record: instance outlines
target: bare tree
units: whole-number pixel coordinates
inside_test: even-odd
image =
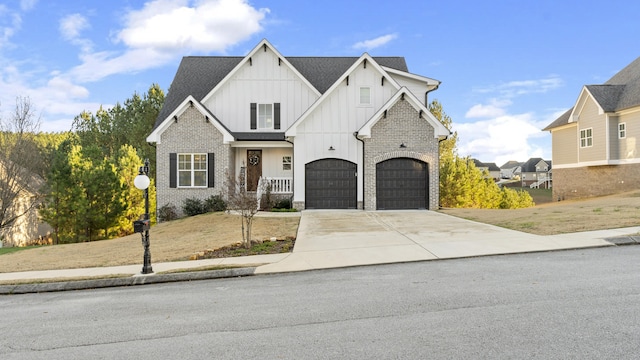
[[[240,171],[237,180],[232,174],[227,174],[226,184],[227,186],[227,210],[239,212],[242,219],[242,230],[243,246],[247,249],[251,247],[251,235],[252,221],[258,210],[259,203],[256,193],[247,191],[246,188],[246,176],[244,171]]]
[[[0,230],[12,226],[18,218],[26,214],[39,204],[40,198],[38,191],[42,183],[41,179],[35,175],[34,168],[42,162],[34,137],[39,130],[40,119],[36,117],[29,98],[17,96],[15,110],[7,121],[0,118]]]

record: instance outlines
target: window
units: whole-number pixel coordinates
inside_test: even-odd
[[[178,187],[207,187],[207,154],[178,154]]]
[[[282,159],[283,166],[283,170],[291,170],[292,168],[292,160],[291,156],[283,156],[283,161]]]
[[[362,105],[371,105],[371,88],[369,87],[361,87],[360,90],[359,104]]]
[[[580,130],[580,147],[582,148],[586,147],[590,147],[593,145],[592,132],[592,128],[590,128],[586,129]]]
[[[272,104],[258,104],[258,129],[273,129],[273,108]]]
[[[621,123],[619,124],[618,125],[618,129],[619,139],[623,139],[626,138],[626,123]]]

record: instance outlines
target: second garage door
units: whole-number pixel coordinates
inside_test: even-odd
[[[394,158],[376,164],[376,206],[378,210],[391,209],[426,209],[428,202],[428,164],[418,160],[407,158]]]
[[[357,168],[356,164],[345,160],[337,159],[321,159],[305,165],[305,208],[310,209],[355,209],[357,206]]]

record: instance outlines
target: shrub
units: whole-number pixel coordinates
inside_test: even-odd
[[[193,216],[206,213],[207,210],[203,201],[199,199],[195,198],[189,198],[184,200],[182,209],[186,216]]]
[[[275,209],[291,209],[291,200],[289,199],[282,199],[278,201],[277,201],[273,207]]]
[[[226,203],[220,195],[212,195],[211,197],[207,198],[204,202],[204,206],[207,212],[217,212],[226,211],[227,207]]]
[[[170,221],[174,220],[178,218],[176,208],[175,206],[169,203],[167,203],[158,209],[158,213],[157,215],[160,222]]]

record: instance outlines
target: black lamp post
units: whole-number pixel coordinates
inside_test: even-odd
[[[144,249],[143,267],[141,273],[144,274],[149,274],[153,273],[151,262],[151,257],[149,249],[149,230],[150,226],[149,203],[149,199],[148,188],[150,184],[150,180],[148,176],[149,170],[149,160],[145,159],[144,166],[139,167],[139,173],[134,180],[135,187],[141,190],[144,190],[145,206],[145,213],[142,220],[134,221],[134,232],[140,232],[142,236],[142,242]]]

